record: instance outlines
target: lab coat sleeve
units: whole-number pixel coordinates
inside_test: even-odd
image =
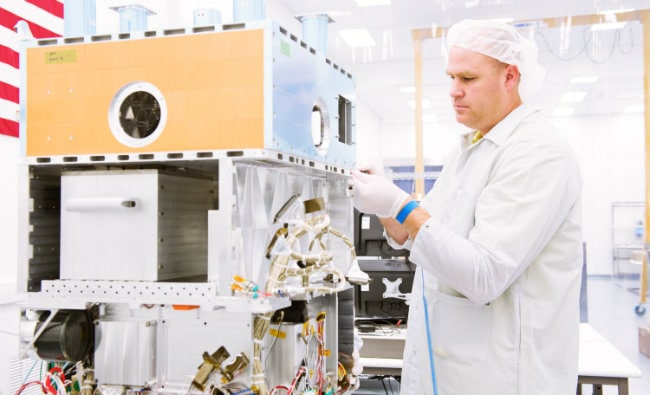
[[[399,243],[389,235],[386,232],[385,235],[388,245],[392,248],[398,250],[404,249],[409,250],[411,249],[413,242],[413,241],[410,237],[402,244]]]
[[[505,291],[540,253],[558,229],[580,197],[580,177],[577,162],[567,146],[551,139],[541,142],[530,139],[513,143],[503,149],[492,163],[487,185],[481,190],[473,206],[463,208],[474,211],[474,225],[467,236],[457,234],[434,218],[429,219],[421,228],[413,243],[410,256],[411,261],[433,274],[469,299],[477,303],[486,303],[495,299]]]

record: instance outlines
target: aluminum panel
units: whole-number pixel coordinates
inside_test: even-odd
[[[25,82],[21,94],[25,122],[21,123],[21,135],[26,156],[42,158],[53,156],[75,157],[79,155],[99,156],[227,149],[270,149],[344,168],[353,167],[355,156],[355,135],[354,80],[350,73],[312,49],[284,28],[271,21],[254,21],[230,26],[216,27],[215,31],[196,34],[183,30],[153,32],[137,39],[123,36],[91,36],[72,41],[53,39],[25,43],[23,77]]]
[[[156,321],[100,321],[96,334],[95,365],[95,375],[100,385],[107,385],[116,384],[140,387],[149,386],[156,377],[156,339],[157,325]]]
[[[265,144],[277,150],[316,160],[324,160],[333,165],[349,168],[354,167],[356,146],[354,95],[355,81],[349,73],[331,61],[310,50],[305,50],[305,44],[290,34],[275,34],[272,46],[273,55],[272,72],[274,81],[272,93],[273,111],[273,132],[272,141]]]
[[[279,325],[271,325],[270,331],[271,335],[266,338],[267,342],[268,356],[266,362],[268,369],[266,373],[268,381],[272,383],[291,383],[301,365],[303,364],[306,357],[306,346],[302,336],[303,323],[286,323]]]
[[[83,280],[133,280],[154,281],[202,275],[207,273],[207,211],[215,207],[215,197],[216,187],[212,180],[166,174],[153,170],[88,171],[64,172],[61,178],[61,278]]]
[[[223,362],[228,363],[238,354],[243,352],[252,362],[253,356],[252,344],[253,330],[252,325],[253,317],[248,313],[204,312],[198,317],[191,312],[177,312],[176,317],[167,316],[161,326],[161,349],[165,353],[158,356],[162,377],[168,382],[188,385],[196,373],[203,360],[202,356],[203,352],[211,354],[223,345],[231,357]],[[247,382],[252,368],[250,364],[236,381]]]

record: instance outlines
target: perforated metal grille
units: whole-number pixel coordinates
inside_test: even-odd
[[[126,134],[133,138],[138,139],[146,138],[154,132],[160,123],[161,115],[161,109],[158,100],[150,93],[143,91],[138,91],[132,93],[126,97],[120,106],[119,120],[122,128]]]

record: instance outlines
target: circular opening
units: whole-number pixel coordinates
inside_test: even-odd
[[[137,139],[145,138],[151,135],[159,125],[161,116],[161,112],[159,103],[153,95],[145,91],[137,91],[127,96],[120,106],[119,117],[120,124],[124,132],[131,137]]]
[[[314,146],[320,155],[325,155],[329,146],[329,116],[326,105],[323,100],[319,98],[313,106],[311,117],[311,135]]]
[[[123,144],[132,147],[144,147],[157,139],[164,128],[166,120],[166,102],[161,92],[152,84],[145,82],[133,82],[122,87],[114,96],[109,107],[109,126],[115,138]]]
[[[316,148],[320,147],[323,144],[324,136],[323,120],[321,111],[318,106],[314,106],[312,111],[311,122],[311,127],[312,139]]]

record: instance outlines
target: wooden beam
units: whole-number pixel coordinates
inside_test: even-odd
[[[642,304],[646,302],[648,259],[648,249],[650,246],[650,92],[650,10],[644,10],[641,15],[641,19],[643,27],[643,36],[642,41],[643,45],[644,95],[645,153],[645,206],[644,237],[645,244],[644,249],[644,256],[641,273],[640,302]]]
[[[414,57],[415,79],[415,167],[415,194],[414,198],[419,201],[424,195],[424,179],[423,136],[423,123],[422,116],[423,110],[422,106],[423,90],[422,39],[415,39],[414,35]]]

